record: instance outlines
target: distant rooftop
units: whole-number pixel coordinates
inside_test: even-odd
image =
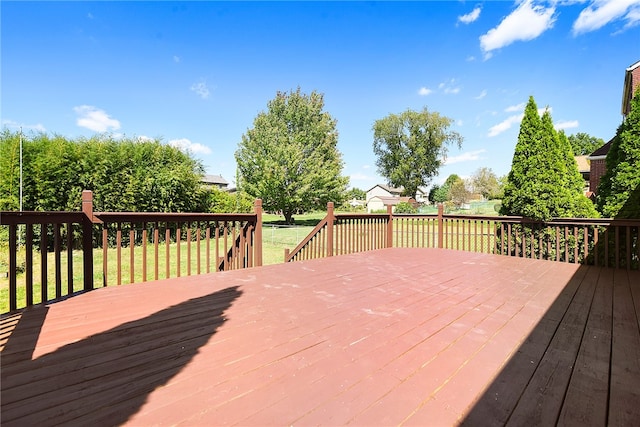
[[[220,187],[227,187],[229,183],[220,175],[206,175],[202,178],[201,182],[207,185],[214,185]]]

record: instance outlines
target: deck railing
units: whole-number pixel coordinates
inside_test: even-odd
[[[81,212],[0,212],[0,226],[8,226],[8,245],[9,311],[65,297],[100,286],[113,285],[258,266],[262,265],[262,219],[261,200],[256,200],[253,214],[171,213],[108,212],[93,212],[92,192],[84,191]],[[52,295],[48,289],[51,274],[55,281],[55,290]],[[35,279],[33,272],[40,263],[40,277]],[[78,260],[78,253],[77,249],[82,249],[82,257]],[[53,268],[49,265],[53,255]],[[18,261],[18,255],[25,260]]]
[[[640,220],[561,218],[545,222],[512,216],[445,215],[441,205],[437,215],[423,215],[393,214],[390,208],[386,214],[335,214],[330,202],[327,217],[292,251],[285,250],[285,262],[343,254],[387,247],[426,247],[451,249],[601,266],[631,269],[640,269]]]

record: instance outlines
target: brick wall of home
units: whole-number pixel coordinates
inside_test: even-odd
[[[606,163],[605,159],[597,159],[595,160],[591,160],[590,165],[590,191],[596,193],[597,193],[597,187],[599,183],[601,178],[604,174],[606,170]]]
[[[639,89],[640,85],[640,67],[636,67],[631,73],[631,94],[630,98],[632,98]],[[623,112],[626,116],[629,112],[628,110]]]

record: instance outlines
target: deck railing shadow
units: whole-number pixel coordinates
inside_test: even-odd
[[[587,219],[583,218],[556,218],[545,222],[514,216],[451,215],[443,213],[443,206],[439,206],[437,215],[422,215],[394,214],[389,205],[387,214],[346,214],[334,212],[333,203],[327,205],[327,216],[291,251],[285,250],[284,262],[331,256],[391,247],[417,247],[450,249],[579,264],[621,268],[632,270],[640,270],[640,219],[618,218]]]
[[[261,200],[256,200],[253,213],[228,213],[93,212],[93,192],[85,190],[82,195],[82,212],[0,212],[0,225],[8,228],[9,241],[8,246],[8,311],[12,312],[22,308],[65,298],[103,286],[139,282],[258,266],[262,266],[262,213]],[[81,259],[74,259],[74,252],[77,248],[82,251]],[[33,275],[39,261],[39,275]],[[18,252],[24,257],[23,263],[18,260]],[[53,291],[48,288],[53,276]],[[52,266],[49,254],[53,256]]]
[[[96,425],[121,425],[139,410],[151,392],[165,384],[185,367],[227,319],[225,313],[243,293],[236,286],[200,297],[187,300],[141,319],[122,324],[109,330],[87,337],[32,360],[31,356],[48,309],[44,306],[30,308],[23,311],[2,352],[3,366],[1,373],[2,386],[1,395],[2,405],[1,422],[3,426],[38,425],[44,419],[52,420],[51,424]]]

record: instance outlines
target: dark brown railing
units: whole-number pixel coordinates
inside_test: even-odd
[[[437,215],[417,215],[393,214],[389,208],[387,214],[334,214],[333,205],[329,203],[327,217],[292,251],[285,250],[285,262],[391,247],[423,247],[451,249],[602,266],[640,270],[640,220],[560,218],[545,222],[531,220],[521,217],[462,215],[444,215],[441,205]]]
[[[81,212],[0,212],[0,225],[8,227],[9,240],[8,245],[9,311],[73,295],[78,292],[94,289],[96,282],[102,286],[175,277],[244,268],[262,265],[262,219],[261,200],[256,200],[253,214],[171,213],[93,212],[92,192],[84,191]],[[50,295],[48,289],[49,255],[52,251],[54,260],[55,295]],[[39,253],[40,271],[39,280],[34,280],[34,252]],[[74,249],[82,248],[82,261],[74,260]],[[19,246],[24,247],[24,262],[18,263]],[[62,262],[62,254],[66,254],[66,262]],[[101,266],[94,273],[94,264]],[[108,254],[115,252],[115,260]]]

